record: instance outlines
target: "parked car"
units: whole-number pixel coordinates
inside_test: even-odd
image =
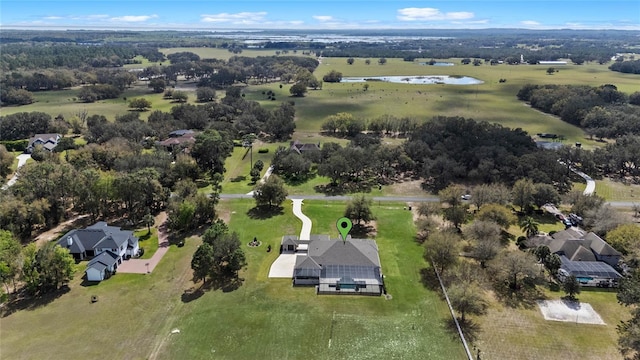
[[[470,194],[466,194],[461,196],[462,200],[469,200],[471,199],[471,195]]]

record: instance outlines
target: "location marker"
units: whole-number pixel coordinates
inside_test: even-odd
[[[353,225],[350,219],[345,217],[339,218],[336,224],[338,230],[342,237],[343,242],[346,242],[347,235],[348,235],[353,226]]]

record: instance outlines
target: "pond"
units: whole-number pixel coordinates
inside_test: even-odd
[[[435,63],[427,62],[421,62],[418,64],[422,65],[437,66],[453,66],[456,64],[449,62],[433,62]]]
[[[438,84],[461,85],[471,85],[482,84],[483,81],[472,77],[462,76],[432,75],[423,76],[385,76],[363,77],[343,77],[341,82],[346,83],[377,82],[376,81],[396,83],[415,84]]]

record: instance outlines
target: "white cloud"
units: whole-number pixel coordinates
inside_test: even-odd
[[[401,21],[431,21],[454,20],[461,20],[470,19],[476,16],[471,12],[450,12],[444,13],[435,8],[404,8],[397,10],[398,14],[397,18]]]
[[[242,12],[230,14],[231,13],[207,14],[201,14],[201,22],[216,23],[221,23],[244,24],[250,24],[264,21],[267,14],[267,12]]]
[[[520,22],[521,25],[530,26],[537,26],[542,25],[539,22],[531,20],[525,20]]]
[[[332,16],[318,15],[314,15],[313,18],[319,21],[324,22],[335,21],[336,19]]]
[[[63,19],[63,17],[57,16],[47,16],[42,19],[49,20],[58,20]]]
[[[124,16],[114,17],[110,18],[111,21],[122,22],[144,22],[153,18],[157,18],[159,16],[155,15],[142,15],[138,16],[132,15],[126,15]]]

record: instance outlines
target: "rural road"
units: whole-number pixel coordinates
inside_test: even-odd
[[[18,162],[17,169],[21,167],[26,163],[28,159],[32,159],[30,154],[21,154],[17,156]],[[3,185],[1,189],[5,190],[14,185],[17,180],[18,176],[17,170],[16,171],[16,172],[8,182],[4,185]]]
[[[371,198],[373,202],[438,202],[439,198],[435,196],[426,196],[422,197],[418,196],[391,196],[387,197],[373,197]],[[338,196],[314,195],[291,195],[286,198],[291,200],[295,199],[316,200],[333,201],[348,201],[353,197],[344,195]],[[626,208],[630,208],[640,203],[640,199],[639,201],[613,201],[606,203],[614,207]],[[253,195],[243,194],[220,194],[220,199],[252,199]]]
[[[310,235],[312,224],[312,222],[309,217],[302,213],[302,205],[303,199],[295,198],[296,199],[291,199],[293,203],[293,214],[301,220],[303,225],[301,230],[299,240],[310,240]]]

